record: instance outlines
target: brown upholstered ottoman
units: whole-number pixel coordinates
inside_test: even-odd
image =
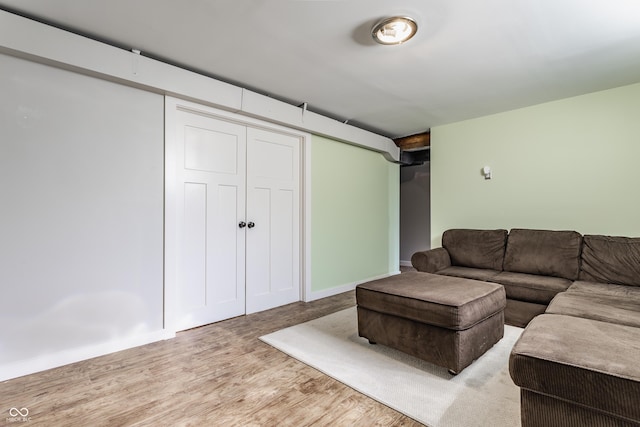
[[[448,368],[451,373],[459,373],[501,339],[504,333],[504,310],[506,303],[505,291],[502,285],[468,279],[417,272],[406,272],[399,275],[358,285],[356,291],[359,335],[366,338],[372,343],[384,344],[439,366]]]

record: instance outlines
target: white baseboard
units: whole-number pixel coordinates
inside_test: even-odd
[[[411,267],[413,266],[410,260],[409,261],[405,260],[400,260],[399,265],[402,266],[407,267]]]
[[[65,350],[8,364],[0,365],[0,381],[4,381],[77,362],[131,348],[175,337],[175,332],[165,330],[162,330],[132,337],[89,346]]]
[[[399,271],[393,272],[381,275],[358,281],[341,285],[333,288],[317,291],[312,291],[310,295],[305,300],[305,302],[308,302],[343,293],[354,289],[359,284],[392,276],[402,273]]]

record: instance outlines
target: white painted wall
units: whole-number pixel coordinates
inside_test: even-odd
[[[0,379],[11,377],[159,339],[163,332],[163,96],[5,55],[0,55],[0,224],[0,302]]]

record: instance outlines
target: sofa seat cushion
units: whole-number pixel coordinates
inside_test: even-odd
[[[587,294],[576,292],[565,292],[559,294],[554,298],[546,309],[546,313],[555,314],[560,314],[597,320],[607,322],[636,327],[640,327],[640,300],[628,299],[617,297],[606,296],[595,294]]]
[[[499,274],[501,272],[496,270],[472,268],[468,267],[451,266],[441,270],[437,270],[437,274],[455,277],[465,278],[483,281],[490,281],[491,278]]]
[[[578,278],[582,240],[582,236],[574,231],[556,231],[521,229],[512,229],[509,234],[504,261],[503,270],[507,271],[547,276],[551,276],[574,280]]]
[[[598,282],[576,281],[571,285],[567,291],[572,293],[574,292],[579,293],[603,295],[612,297],[627,298],[634,299],[640,305],[640,287],[633,286],[602,283]]]
[[[506,243],[507,239],[507,230],[502,229],[494,230],[451,229],[444,232],[442,238],[442,247],[448,251],[451,261],[451,265],[457,266],[496,270],[502,270]]]
[[[589,407],[620,417],[640,422],[640,365],[637,358],[640,353],[640,328],[609,323],[588,319],[552,314],[542,314],[531,321],[512,349],[509,364],[510,374],[515,384],[525,389]]]
[[[506,304],[505,294],[502,286],[491,283],[419,272],[406,272],[398,275],[358,285],[356,289],[356,297],[358,305],[367,309],[453,330],[465,330],[495,314],[503,311]]]
[[[582,256],[582,265],[579,278],[582,280],[625,285],[640,286],[640,238],[615,237],[596,235],[585,235]]]
[[[505,287],[506,294],[507,298],[541,304],[548,304],[555,296],[555,295],[568,289],[572,283],[570,280],[561,278],[503,271],[497,275],[492,277],[490,281],[501,284]]]
[[[512,299],[507,299],[507,301],[504,313],[505,323],[516,327],[525,328],[532,319],[537,316],[544,313],[547,307],[547,304],[540,304],[529,302]]]

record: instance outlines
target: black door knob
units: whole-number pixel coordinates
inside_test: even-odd
[[[250,222],[247,224],[248,228],[252,228],[256,226],[255,225],[253,222]]]
[[[244,228],[247,224],[244,222],[242,221],[238,224],[239,228]]]

